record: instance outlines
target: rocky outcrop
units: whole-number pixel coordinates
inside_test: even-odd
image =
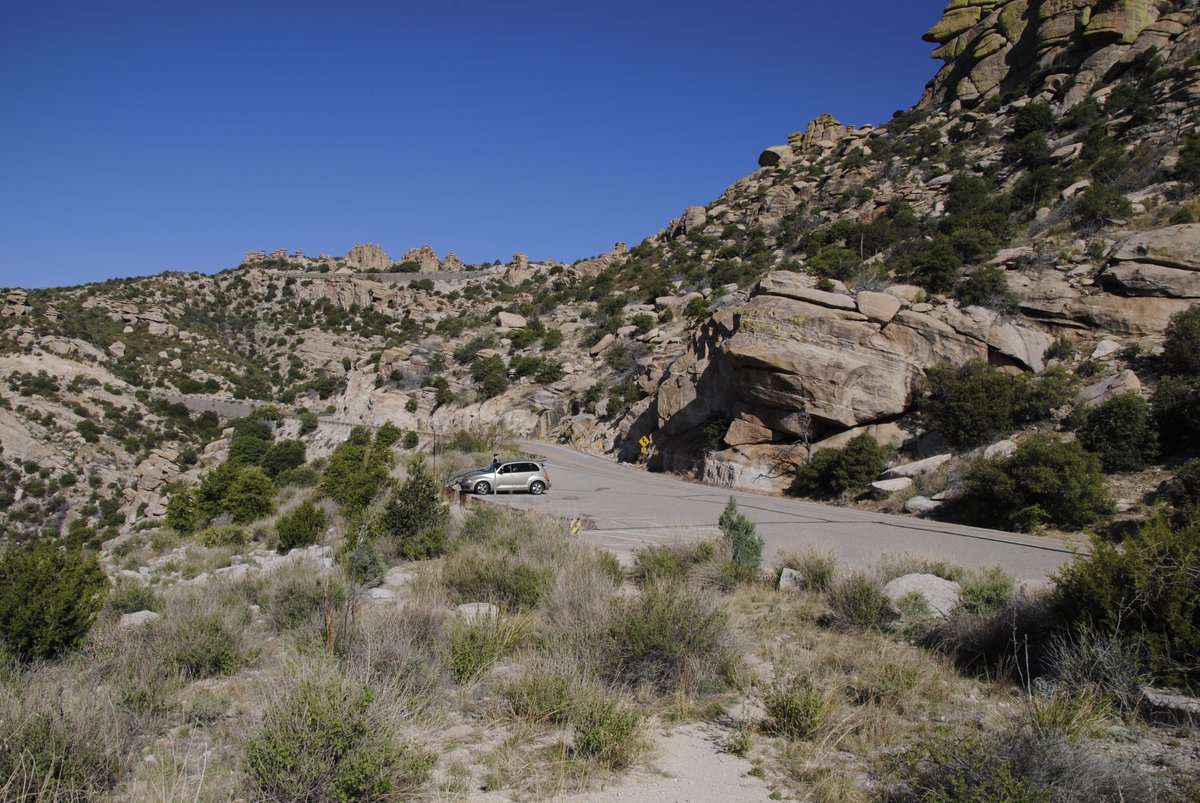
[[[418,267],[418,272],[423,273],[437,272],[443,268],[436,251],[429,245],[425,244],[419,247],[411,249],[403,255],[401,262],[415,263]]]
[[[385,271],[392,265],[392,261],[379,245],[369,243],[357,245],[350,251],[345,260],[348,266],[357,270],[366,271]]]
[[[5,294],[2,305],[0,303],[0,317],[16,317],[23,316],[29,313],[31,308],[27,303],[27,293],[23,290],[12,290]]]
[[[942,19],[925,34],[925,39],[940,46],[931,55],[946,62],[927,89],[924,104],[958,102],[970,105],[1026,84],[1035,77],[1049,84],[1063,84],[1068,76],[1079,86],[1073,88],[1073,97],[1080,100],[1127,54],[1153,45],[1159,47],[1181,32],[1183,23],[1195,12],[1166,10],[1174,4],[1147,0],[954,0],[947,6]]]
[[[1122,241],[1114,250],[1111,263],[1099,277],[1106,288],[1119,294],[1154,296],[1174,298],[1200,298],[1200,224],[1183,224],[1135,234]]]

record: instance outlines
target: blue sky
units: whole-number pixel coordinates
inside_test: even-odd
[[[423,242],[472,262],[509,258],[515,251],[566,262],[606,251],[617,240],[637,243],[690,205],[706,203],[756,167],[757,154],[825,111],[850,124],[881,123],[916,102],[938,66],[920,35],[937,20],[946,0],[862,0],[852,3],[757,2],[507,2],[237,2],[1,0],[0,22],[0,286],[46,287],[173,270],[218,270],[236,265],[247,250],[285,248],[342,255],[359,242],[379,242],[393,258]]]

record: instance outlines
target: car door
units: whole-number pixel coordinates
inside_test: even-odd
[[[514,484],[518,475],[517,471],[519,464],[513,463],[502,465],[497,474],[497,489],[502,490],[511,490],[518,486]]]

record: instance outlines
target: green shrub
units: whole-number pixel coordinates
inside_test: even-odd
[[[583,706],[581,711],[573,718],[575,751],[579,755],[593,760],[610,769],[622,769],[629,766],[646,747],[643,735],[644,718],[641,713],[631,706],[616,700],[602,699]]]
[[[353,580],[367,586],[376,586],[384,579],[388,567],[383,560],[372,538],[368,537],[363,537],[355,540],[353,546],[344,554],[343,559],[347,570]]]
[[[191,679],[197,679],[229,674],[237,670],[244,660],[238,637],[231,626],[219,615],[200,612],[189,612],[170,622],[171,630],[160,646],[163,658],[184,676]]]
[[[199,540],[203,546],[211,548],[228,546],[232,547],[243,546],[247,541],[246,533],[242,528],[235,525],[225,525],[209,528],[201,535]]]
[[[184,535],[190,534],[200,525],[202,516],[198,506],[195,491],[189,486],[182,486],[177,488],[172,492],[167,505],[164,522],[167,526]]]
[[[504,392],[508,387],[509,383],[507,367],[499,356],[492,356],[481,359],[476,359],[471,365],[471,377],[479,384],[481,393],[484,398],[491,398]]]
[[[971,361],[958,368],[948,365],[935,366],[926,373],[930,394],[921,404],[921,411],[935,430],[956,446],[969,447],[988,442],[1012,430],[1015,389],[1013,381],[982,361]]]
[[[1179,465],[1164,490],[1163,497],[1175,510],[1178,518],[1186,520],[1200,516],[1200,458],[1193,458]]]
[[[1200,523],[1194,521],[1177,527],[1161,517],[1150,521],[1119,545],[1095,539],[1091,553],[1065,566],[1056,579],[1056,601],[1065,620],[1108,633],[1117,633],[1143,644],[1153,672],[1161,678],[1200,689]]]
[[[493,616],[478,616],[474,619],[458,622],[451,632],[450,643],[450,671],[455,680],[463,684],[470,684],[477,680],[500,658],[518,645],[527,637],[532,621],[525,615],[514,616],[500,614]]]
[[[0,557],[0,641],[9,653],[21,661],[56,658],[77,645],[87,635],[96,614],[102,607],[108,584],[105,574],[95,557],[78,550],[65,550],[50,542],[40,541],[27,546],[9,546]]]
[[[273,443],[262,457],[259,464],[270,478],[274,479],[286,472],[305,464],[306,460],[306,445],[299,440],[284,440]]]
[[[598,649],[598,659],[602,673],[609,682],[635,686],[647,684],[662,692],[684,688],[719,687],[725,683],[725,672],[732,658],[731,650],[732,634],[728,613],[708,594],[680,583],[660,583],[647,586],[640,596],[616,600],[606,630],[606,637]]]
[[[299,435],[302,436],[309,434],[317,430],[319,423],[316,414],[310,410],[306,409],[300,412],[299,416],[300,422]]]
[[[261,728],[246,743],[242,764],[252,791],[259,799],[278,801],[348,801],[392,799],[417,790],[427,781],[437,756],[414,745],[399,743],[386,716],[379,709],[373,691],[337,675],[307,677],[268,708]]]
[[[969,613],[981,616],[990,616],[997,612],[1009,601],[1015,590],[1015,580],[997,566],[978,573],[961,584],[960,606]]]
[[[381,521],[384,532],[398,541],[400,553],[407,559],[414,560],[433,558],[443,553],[445,540],[444,529],[449,517],[449,508],[441,499],[439,486],[425,466],[422,455],[417,455],[410,464],[409,475],[385,509]]]
[[[640,584],[647,585],[669,580],[684,580],[696,566],[716,560],[717,554],[716,543],[705,541],[681,545],[646,545],[635,550],[633,576]]]
[[[1120,220],[1128,220],[1133,214],[1132,204],[1123,193],[1109,185],[1097,184],[1085,190],[1074,202],[1071,208],[1073,223],[1077,230],[1096,231],[1108,224]]]
[[[877,478],[886,466],[889,452],[867,433],[854,437],[844,448],[826,448],[815,453],[807,464],[797,469],[794,490],[805,495],[832,496],[862,488]]]
[[[1006,311],[1014,308],[1017,298],[1009,287],[1004,269],[996,266],[986,265],[974,270],[958,282],[955,289],[955,295],[963,306],[978,305],[1001,311]]]
[[[347,591],[339,581],[313,574],[313,564],[298,564],[275,572],[269,579],[261,594],[263,612],[268,622],[279,632],[299,631],[311,625],[319,613],[338,609],[347,599]]]
[[[126,579],[120,579],[114,584],[105,601],[105,609],[108,614],[118,615],[146,610],[158,610],[161,604],[161,600],[153,588],[139,581]]]
[[[410,431],[405,434],[402,445],[405,450],[412,450],[417,448],[420,442],[418,433],[414,431]],[[415,402],[415,399],[409,401]]]
[[[555,577],[553,566],[539,564],[508,551],[475,547],[464,547],[451,555],[443,566],[442,581],[455,598],[463,602],[484,601],[515,610],[528,610],[537,606],[552,590]]]
[[[833,611],[836,622],[843,627],[851,627],[866,630],[883,630],[898,618],[899,614],[883,591],[879,583],[864,574],[855,573],[848,576],[833,586],[829,593],[829,603]]]
[[[1085,449],[1098,455],[1105,470],[1110,472],[1141,470],[1157,453],[1157,436],[1151,421],[1149,406],[1139,393],[1129,392],[1113,396],[1087,412],[1083,423],[1078,432],[1079,441]]]
[[[1200,304],[1195,304],[1186,310],[1172,315],[1166,330],[1162,358],[1163,372],[1170,375],[1193,377],[1200,377]]]
[[[735,499],[731,496],[719,519],[719,526],[724,542],[732,556],[732,561],[738,577],[743,580],[753,579],[757,574],[762,562],[763,540],[757,533],[755,524],[746,516],[739,512]]]
[[[957,507],[964,518],[973,523],[1018,531],[1031,531],[1043,526],[1078,529],[1101,520],[1114,512],[1114,504],[1107,491],[1099,459],[1088,453],[1076,442],[1065,442],[1053,436],[1043,435],[1023,441],[1011,457],[980,460],[970,469]]]
[[[1053,108],[1048,103],[1034,102],[1021,107],[1014,116],[1012,136],[1013,140],[1019,140],[1033,133],[1047,133],[1053,131],[1056,124],[1056,120]]]
[[[315,544],[327,526],[327,517],[324,510],[319,507],[310,499],[303,502],[291,512],[280,517],[276,524],[279,551],[285,553],[293,549]]]
[[[819,689],[807,675],[791,675],[776,679],[763,695],[763,708],[767,716],[766,730],[794,741],[812,739],[821,729],[829,708],[829,697]]]
[[[1163,378],[1155,392],[1151,402],[1152,414],[1162,448],[1169,453],[1185,455],[1200,455],[1200,378],[1188,378],[1169,376]]]
[[[205,520],[209,519],[223,512],[222,502],[229,488],[239,475],[242,469],[240,465],[230,460],[226,460],[206,473],[202,479],[196,491],[195,497],[196,507]]]
[[[535,667],[518,673],[502,686],[501,692],[515,715],[531,722],[560,724],[568,721],[575,711],[580,690],[580,682],[576,671],[566,672],[552,668]]]
[[[785,555],[780,558],[779,568],[789,568],[799,573],[806,589],[821,592],[829,590],[833,583],[835,568],[835,560],[830,556],[811,552],[803,555]]]
[[[378,442],[372,443],[371,433],[364,428],[356,427],[347,441],[337,447],[329,457],[319,487],[321,491],[339,504],[345,513],[349,514],[364,510],[388,482],[394,458],[390,448]]]
[[[274,484],[270,478],[260,467],[249,467],[242,470],[230,485],[221,501],[222,510],[230,514],[236,523],[248,523],[269,515],[274,507]]]

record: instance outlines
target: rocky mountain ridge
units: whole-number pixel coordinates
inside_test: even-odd
[[[652,438],[651,468],[689,472],[723,486],[784,490],[813,452],[865,432],[886,443],[913,448],[927,432],[918,408],[929,368],[981,359],[1014,373],[1040,371],[1049,363],[1086,370],[1087,400],[1155,381],[1123,354],[1155,354],[1169,319],[1200,299],[1200,238],[1195,100],[1200,94],[1200,34],[1195,3],[956,2],[931,32],[946,63],[917,106],[883,125],[846,126],[826,114],[758,156],[758,169],[705,206],[693,206],[645,242],[568,265],[514,259],[468,271],[424,245],[394,262],[377,245],[359,245],[344,259],[255,251],[239,268],[212,276],[177,274],[46,291],[7,290],[0,306],[0,440],[7,463],[49,468],[49,477],[95,474],[95,482],[65,490],[49,525],[63,529],[105,493],[119,501],[126,528],[161,517],[170,483],[202,471],[220,456],[219,430],[195,426],[196,415],[220,402],[284,405],[292,433],[303,411],[320,417],[309,437],[312,457],[329,452],[350,425],[392,423],[431,442],[455,430],[494,424],[639,461],[641,436]],[[1080,357],[1047,356],[1064,339]],[[23,479],[13,501],[27,499]]]

